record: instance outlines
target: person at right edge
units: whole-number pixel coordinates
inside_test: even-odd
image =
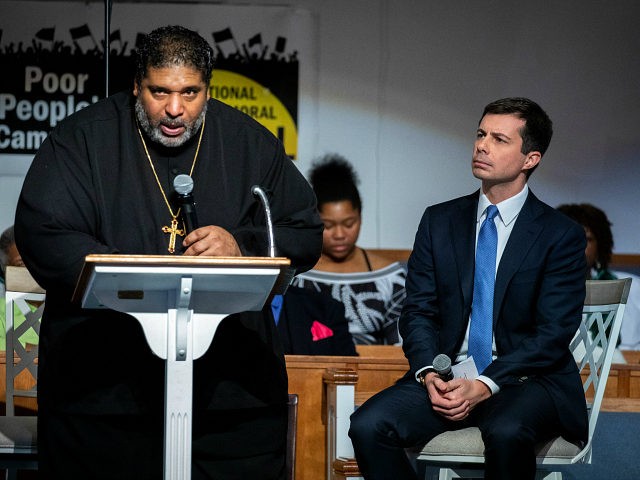
[[[426,208],[416,235],[414,248],[408,263],[407,298],[398,324],[411,370],[398,382],[370,399],[352,414],[350,432],[359,469],[366,479],[411,479],[418,478],[404,448],[420,448],[439,433],[477,425],[485,445],[485,479],[528,480],[536,477],[535,444],[558,435],[581,446],[586,441],[588,425],[586,403],[577,367],[568,346],[579,325],[585,296],[585,234],[581,227],[535,197],[526,183],[547,149],[552,135],[552,122],[540,106],[527,98],[505,98],[486,105],[478,126],[471,164],[473,175],[481,181],[480,192]],[[478,378],[443,381],[432,370],[433,359],[442,352],[459,361],[472,357],[479,373]]]

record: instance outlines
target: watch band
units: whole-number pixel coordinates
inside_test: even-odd
[[[428,367],[421,371],[417,376],[418,379],[420,383],[424,386],[425,386],[425,378],[427,374],[431,372],[435,372],[435,369]]]

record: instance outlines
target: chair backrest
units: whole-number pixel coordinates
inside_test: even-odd
[[[6,344],[6,415],[10,416],[14,414],[14,397],[37,397],[37,366],[38,350],[37,343],[33,343],[33,336],[39,336],[40,322],[44,308],[45,292],[33,279],[26,268],[8,266],[6,272],[6,290],[5,294],[6,304],[5,318]],[[31,342],[26,344],[21,341],[25,337],[30,337]],[[19,384],[15,379],[22,374]],[[17,387],[20,385],[30,385],[26,388]]]
[[[593,393],[593,400],[588,404],[589,428],[588,443],[573,462],[590,462],[592,440],[605,391],[607,381],[613,356],[620,330],[631,283],[631,278],[614,280],[587,280],[586,285],[586,294],[580,327],[573,339],[570,346],[582,375],[584,391],[589,399]]]

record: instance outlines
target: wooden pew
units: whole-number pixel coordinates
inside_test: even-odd
[[[612,364],[602,405],[602,411],[621,412],[640,412],[640,351],[622,351],[627,364]]]
[[[640,254],[613,254],[611,260],[610,265],[610,269],[624,271],[638,275],[640,275]]]
[[[358,346],[359,357],[327,356],[312,356],[290,355],[286,356],[287,368],[289,379],[289,392],[299,394],[296,465],[296,480],[318,480],[328,478],[327,473],[332,466],[328,465],[326,440],[327,428],[327,404],[326,385],[334,385],[346,380],[356,382],[354,399],[355,405],[359,404],[375,393],[392,384],[408,371],[408,365],[400,347],[386,346]]]
[[[37,398],[15,397],[15,415],[34,415],[37,411]],[[5,415],[6,397],[6,351],[0,351],[0,415]],[[35,380],[27,370],[20,373],[16,379],[14,388],[27,390],[35,385]]]

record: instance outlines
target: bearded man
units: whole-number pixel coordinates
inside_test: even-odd
[[[289,258],[298,273],[315,265],[321,249],[322,231],[312,190],[285,153],[281,143],[261,125],[236,110],[210,98],[209,83],[214,62],[213,49],[198,33],[174,25],[152,31],[138,50],[133,92],[118,93],[69,117],[53,130],[35,157],[20,195],[16,221],[16,237],[27,268],[48,293],[41,331],[39,383],[38,388],[40,470],[44,478],[155,479],[162,478],[164,362],[150,351],[139,323],[130,316],[110,310],[85,310],[70,302],[73,290],[87,254],[173,254],[219,256],[261,256],[267,252],[266,220],[250,189],[257,184],[270,192],[275,239],[279,254]],[[287,380],[283,351],[273,322],[266,311],[235,314],[223,320],[207,353],[194,363],[192,478],[284,478]],[[174,177],[188,173],[194,180],[200,227],[181,237],[179,205],[171,194]]]

